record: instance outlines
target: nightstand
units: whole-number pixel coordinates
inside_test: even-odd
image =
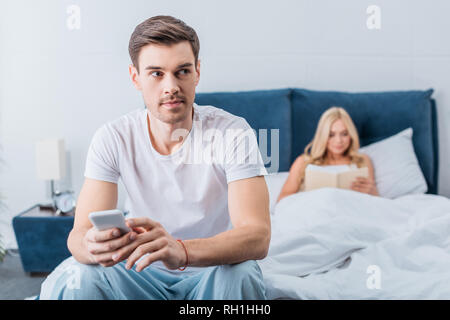
[[[61,216],[56,216],[53,207],[46,205],[38,204],[13,217],[13,226],[17,242],[24,271],[31,273],[47,273],[52,271],[58,264],[71,255],[67,247],[67,239],[69,234],[72,229],[74,220],[74,211]]]

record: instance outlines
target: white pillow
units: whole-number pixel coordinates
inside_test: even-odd
[[[404,195],[411,194],[425,193],[427,190],[427,184],[419,165],[414,149],[412,141],[413,129],[410,128],[390,137],[361,148],[360,152],[368,155],[371,159],[374,167],[376,183],[380,196],[393,199]]]
[[[275,209],[276,201],[280,193],[283,186],[286,181],[289,174],[289,172],[277,172],[265,176],[266,183],[268,187],[269,196],[270,204],[270,213],[273,214]]]

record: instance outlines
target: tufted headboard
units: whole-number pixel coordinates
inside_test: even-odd
[[[428,193],[437,194],[438,176],[438,146],[437,119],[435,102],[431,97],[433,90],[421,91],[400,91],[353,93],[330,91],[317,91],[293,88],[294,89],[284,89],[232,92],[198,93],[195,102],[199,105],[212,105],[223,109],[234,114],[245,118],[259,136],[259,129],[268,129],[268,155],[271,154],[271,129],[279,129],[279,159],[274,171],[288,171],[295,158],[303,153],[304,148],[313,138],[318,121],[323,112],[332,106],[340,106],[347,110],[356,126],[360,137],[361,146],[381,140],[397,133],[409,127],[413,127],[413,143],[420,166],[428,185]],[[266,163],[267,167],[275,168],[271,163]]]

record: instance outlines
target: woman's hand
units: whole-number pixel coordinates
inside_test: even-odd
[[[351,186],[352,190],[373,195],[378,195],[378,193],[376,187],[375,181],[369,178],[357,177],[353,182]]]

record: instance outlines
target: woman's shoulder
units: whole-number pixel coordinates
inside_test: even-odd
[[[296,162],[300,165],[305,165],[307,162],[309,158],[308,155],[304,154],[302,154],[296,158],[295,162]]]
[[[293,169],[297,169],[300,170],[304,168],[306,163],[307,157],[305,154],[301,154],[301,155],[297,157],[292,166]]]
[[[360,158],[364,159],[363,160],[362,166],[370,166],[372,165],[372,161],[369,155],[362,153],[357,154],[362,157]]]

